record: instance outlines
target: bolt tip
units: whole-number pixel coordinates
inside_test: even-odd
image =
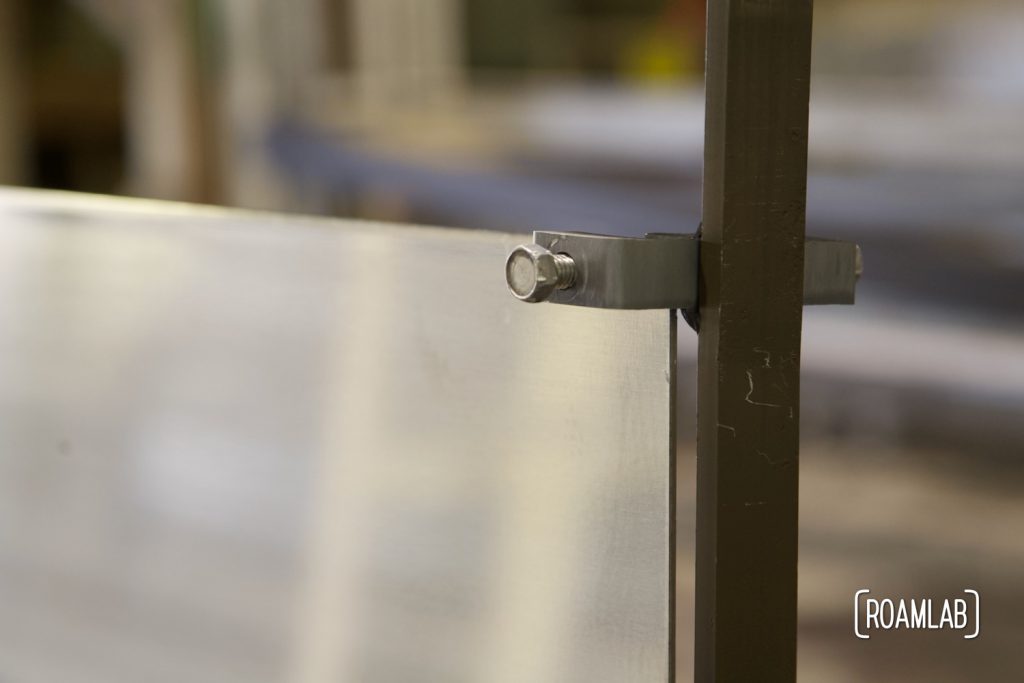
[[[506,262],[506,281],[511,292],[516,297],[525,301],[534,301],[533,297],[536,293],[538,280],[537,265],[534,255],[524,245],[516,248],[510,253]]]
[[[537,243],[517,246],[507,257],[505,271],[507,284],[511,293],[518,299],[533,303],[544,301],[557,289],[566,289],[574,284],[576,276],[574,261],[566,254],[555,254]]]

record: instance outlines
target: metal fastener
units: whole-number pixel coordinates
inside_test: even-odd
[[[574,232],[534,231],[534,243],[516,247],[506,260],[506,278],[509,288],[516,297],[527,302],[547,301],[557,304],[610,309],[679,309],[691,312],[698,304],[699,241],[696,235],[672,234],[650,234],[642,238],[613,236]],[[854,304],[857,280],[864,268],[859,246],[848,242],[810,237],[805,242],[803,304]]]
[[[576,280],[576,266],[571,257],[566,254],[552,252],[546,248],[536,244],[527,244],[516,247],[508,256],[505,269],[507,284],[512,294],[520,300],[534,303],[545,301],[555,290],[571,288]]]

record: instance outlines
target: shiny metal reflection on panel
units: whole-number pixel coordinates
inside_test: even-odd
[[[669,311],[619,311],[524,306],[509,296],[496,268],[519,239],[509,235],[239,212],[57,193],[0,190],[0,633],[0,679],[65,681],[372,682],[663,682],[671,679],[673,562],[671,539],[674,322]]]

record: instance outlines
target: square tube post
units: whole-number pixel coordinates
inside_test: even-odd
[[[799,396],[807,167],[807,140],[812,0],[709,0],[707,33],[706,116],[699,310],[695,676],[697,682],[795,681],[796,671]]]

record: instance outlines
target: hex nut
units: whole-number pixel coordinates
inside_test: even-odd
[[[575,268],[571,258],[563,254],[555,254],[536,243],[517,246],[508,256],[505,269],[506,281],[511,292],[516,298],[528,302],[535,303],[544,301],[557,289],[562,289],[571,286],[575,278]]]

